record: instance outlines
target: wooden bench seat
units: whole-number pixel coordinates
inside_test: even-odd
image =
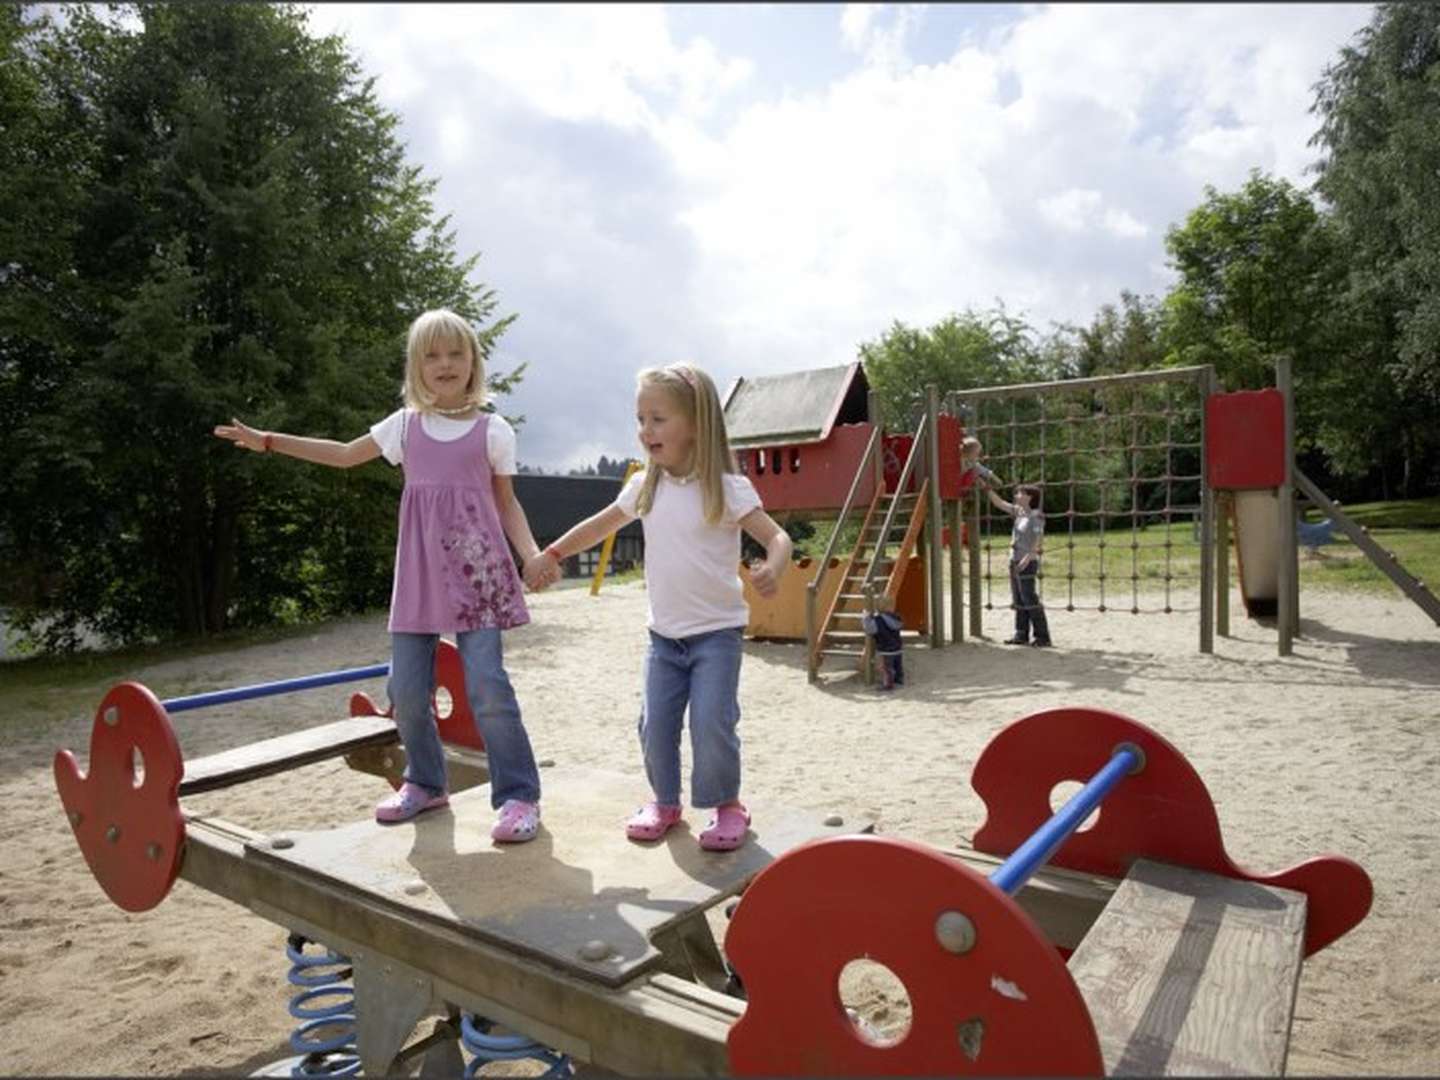
[[[1067,963],[1089,1009],[1099,1038],[1107,1076],[1242,1075],[1279,1076],[1284,1070],[1304,947],[1307,899],[1301,893],[1138,859]]]
[[[384,716],[360,716],[310,728],[243,746],[185,763],[178,795],[182,797],[227,787],[315,762],[340,756],[359,749],[397,744],[399,740],[393,720]]]

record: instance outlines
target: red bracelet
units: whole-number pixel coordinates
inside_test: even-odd
[[[564,558],[554,545],[549,545],[544,549],[544,553],[550,556],[558,563],[563,563]]]
[[[262,448],[264,453],[270,453],[272,449],[272,437],[273,433],[269,432],[264,433]]]

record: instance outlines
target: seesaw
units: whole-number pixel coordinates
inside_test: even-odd
[[[972,851],[944,852],[902,839],[846,834],[839,818],[753,802],[757,830],[738,852],[702,853],[684,829],[648,847],[628,843],[617,826],[637,799],[637,779],[580,767],[547,769],[543,834],[518,848],[491,845],[487,787],[460,790],[446,810],[388,829],[367,819],[326,830],[269,834],[184,812],[181,798],[343,753],[352,765],[397,777],[402,756],[391,725],[363,694],[352,697],[350,719],[184,764],[163,703],[138,683],[115,686],[98,707],[87,775],[66,750],[56,754],[56,782],[82,851],[103,890],[127,911],[155,907],[180,876],[290,930],[300,1070],[390,1073],[424,1054],[426,1071],[459,1072],[459,1040],[478,1057],[539,1057],[563,1075],[569,1057],[627,1074],[748,1075],[1280,1073],[1283,1069],[1301,961],[1363,920],[1372,897],[1368,875],[1350,859],[1325,855],[1273,876],[1249,873],[1226,857],[1213,805],[1201,779],[1171,744],[1139,723],[1095,709],[1036,712],[1002,729],[977,761],[972,779],[989,812]],[[913,1016],[904,1037],[886,1044],[852,1020],[838,993],[841,968],[861,956],[883,963],[905,984]],[[456,655],[442,643],[436,678],[453,704],[437,718],[442,731],[469,737],[455,752],[482,779]],[[722,955],[705,912],[739,892]],[[1053,816],[1049,793],[1062,781],[1084,781],[1084,788]],[[410,1041],[420,1020],[441,1013],[429,1035]],[[224,694],[281,692],[273,683]]]

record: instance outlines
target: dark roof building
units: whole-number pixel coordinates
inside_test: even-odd
[[[537,542],[542,548],[557,539],[577,523],[605,508],[618,497],[622,484],[620,478],[560,476],[537,474],[518,474],[513,477],[514,489]],[[611,569],[631,566],[643,559],[643,529],[638,519],[622,527],[617,533]],[[601,546],[597,545],[589,551],[566,560],[566,576],[584,575],[593,571]]]

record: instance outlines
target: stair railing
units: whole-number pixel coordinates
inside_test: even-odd
[[[815,680],[817,672],[818,629],[816,615],[817,600],[842,529],[853,506],[863,478],[874,461],[882,440],[882,428],[877,421],[855,473],[852,483],[815,575],[806,587],[806,629],[808,674],[811,682]]]
[[[861,586],[862,593],[871,586],[890,535],[896,515],[917,460],[924,456],[925,438],[929,416],[922,417],[917,427],[911,447],[895,490],[895,497],[891,502],[880,531],[877,544]]]

